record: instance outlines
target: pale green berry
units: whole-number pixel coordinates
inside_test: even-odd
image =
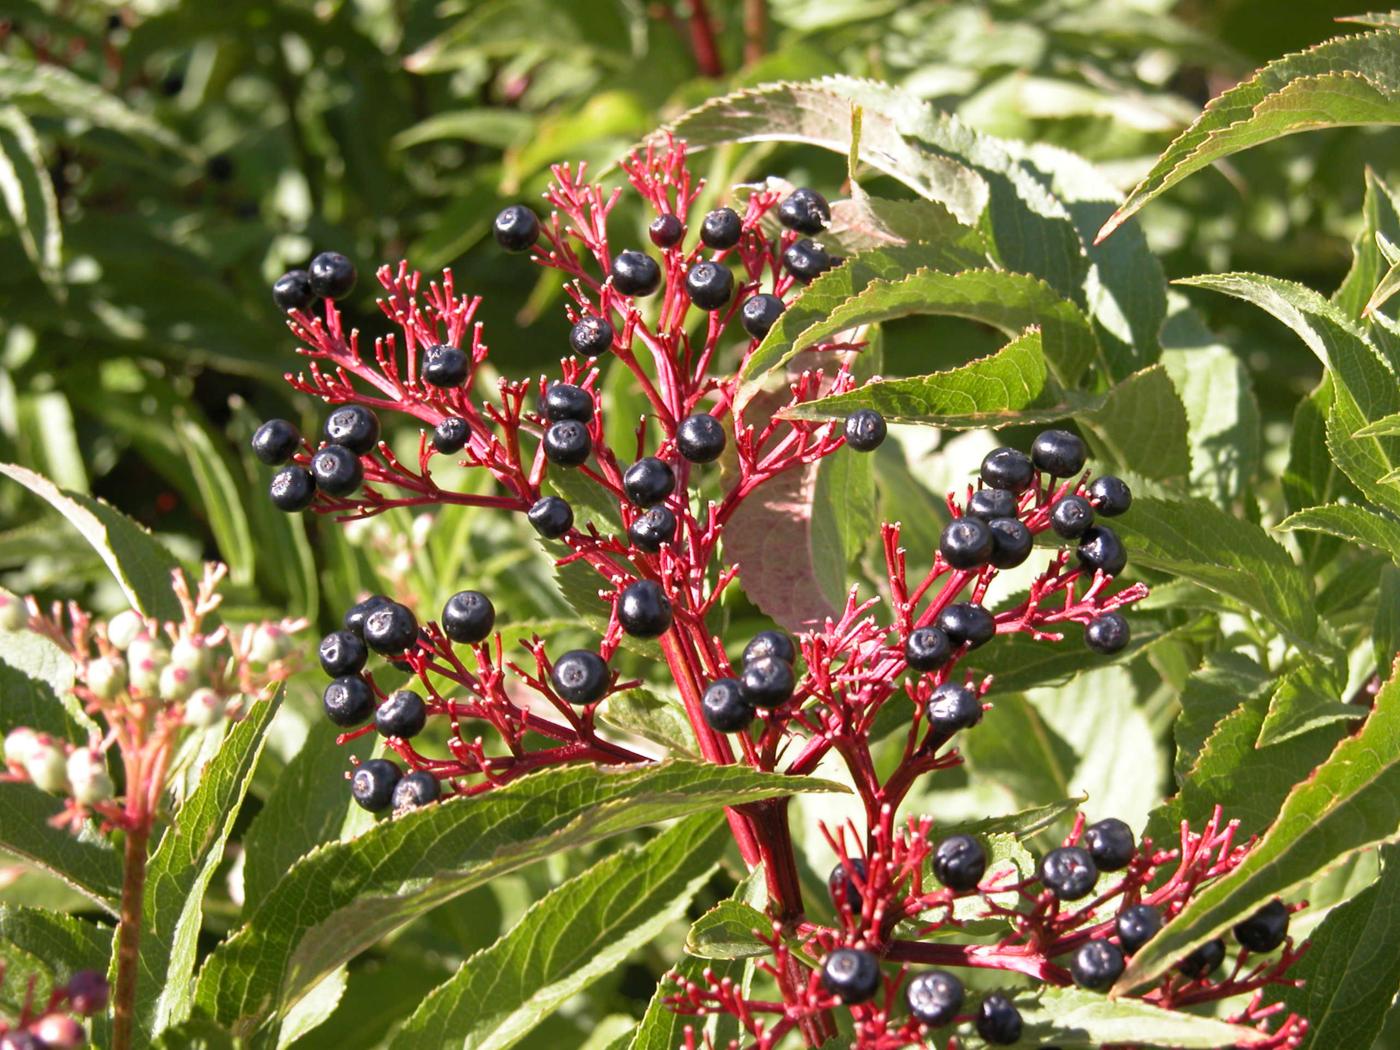
[[[160,672],[158,684],[158,694],[161,699],[168,702],[177,702],[185,699],[191,695],[199,685],[198,676],[173,664],[167,664]]]
[[[119,658],[114,656],[96,658],[87,664],[85,678],[88,689],[101,700],[113,700],[125,689],[127,681],[126,663]]]
[[[154,694],[158,692],[162,673],[168,664],[169,650],[157,639],[153,639],[146,635],[142,635],[133,640],[128,648],[128,672],[131,685],[137,690],[145,694]]]
[[[110,643],[119,650],[125,650],[146,631],[146,625],[140,615],[133,610],[128,609],[112,617],[107,624],[107,636]]]
[[[50,740],[40,737],[31,750],[24,764],[25,771],[32,783],[42,790],[54,793],[65,792],[68,787],[66,772],[66,757],[62,748]]]
[[[80,804],[89,805],[110,799],[114,793],[114,784],[107,770],[104,757],[100,751],[88,748],[78,748],[67,757],[66,770],[73,796]]]
[[[266,666],[288,655],[293,647],[289,634],[276,624],[266,623],[259,626],[254,633],[250,647],[249,660],[256,665]]]
[[[206,687],[195,690],[185,702],[183,720],[188,725],[198,728],[208,728],[218,724],[225,714],[225,701],[215,690]]]
[[[24,629],[28,625],[29,614],[22,599],[7,590],[0,589],[0,629],[13,632]]]
[[[171,650],[171,664],[195,674],[202,674],[209,669],[212,653],[202,637],[184,637],[176,641]]]
[[[4,738],[3,753],[6,766],[11,767],[23,768],[27,763],[29,756],[39,743],[38,735],[29,727],[17,727],[9,732]]]

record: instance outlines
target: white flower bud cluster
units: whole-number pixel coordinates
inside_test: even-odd
[[[3,752],[5,765],[12,775],[23,777],[43,791],[58,794],[68,794],[85,807],[113,798],[115,786],[107,769],[105,756],[101,750],[88,747],[75,747],[67,742],[25,727],[18,727],[4,737]]]

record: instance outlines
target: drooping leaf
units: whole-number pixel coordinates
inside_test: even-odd
[[[0,781],[0,848],[17,855],[51,874],[113,914],[117,914],[122,882],[122,866],[117,850],[90,829],[77,836],[48,822],[62,810],[61,800],[26,783]]]
[[[1171,1011],[1137,1000],[1109,1000],[1104,995],[1073,988],[1046,988],[1036,999],[1017,1003],[1025,1024],[1022,1040],[1071,1048],[1090,1048],[1129,1043],[1136,1046],[1169,1047],[1181,1050],[1212,1050],[1225,1046],[1246,1047],[1266,1041],[1267,1035],[1254,1029],[1180,1011]]]
[[[1379,512],[1353,505],[1330,504],[1301,510],[1291,515],[1276,527],[1281,530],[1302,530],[1326,533],[1354,543],[1374,548],[1389,556],[1400,565],[1400,523]]]
[[[1280,743],[1330,721],[1363,717],[1367,713],[1364,707],[1343,703],[1339,696],[1344,683],[1332,668],[1317,660],[1310,660],[1279,678],[1270,701],[1269,708],[1256,745],[1261,748]]]
[[[1400,101],[1395,88],[1396,53],[1400,50],[1400,35],[1390,28],[1334,39],[1303,52],[1287,55],[1264,66],[1249,79],[1211,100],[1202,115],[1165,150],[1157,162],[1103,227],[1101,240],[1156,196],[1198,170],[1242,150],[1290,134],[1327,127],[1400,122]]]
[[[716,814],[701,814],[681,822],[645,845],[612,854],[585,872],[563,883],[534,905],[507,935],[465,961],[454,976],[434,991],[412,1015],[391,1044],[394,1048],[453,1047],[504,1050],[524,1039],[539,1022],[554,1013],[562,1003],[617,967],[631,952],[654,939],[667,924],[682,916],[695,892],[708,880],[730,837],[726,823]]]
[[[0,104],[0,195],[18,232],[25,251],[46,284],[61,292],[62,232],[57,201],[35,129],[18,106]]]
[[[156,539],[134,522],[101,500],[61,490],[50,481],[21,466],[0,463],[0,473],[23,486],[62,514],[98,553],[116,578],[133,606],[147,615],[163,620],[180,621],[184,615],[171,588],[171,573],[178,563]]]
[[[200,973],[197,1001],[206,1013],[246,1035],[285,1012],[327,973],[387,933],[433,907],[497,875],[556,852],[604,839],[626,830],[711,809],[803,791],[841,790],[825,781],[760,774],[746,769],[674,761],[621,771],[579,766],[541,772],[482,797],[449,801],[379,825],[351,842],[327,844],[295,865],[254,912],[250,921],[211,955]]]
[[[191,418],[177,420],[175,429],[184,448],[200,494],[200,504],[222,556],[230,568],[230,581],[236,585],[246,585],[252,583],[257,556],[245,503],[245,498],[223,453],[203,426]]]
[[[1185,407],[1164,365],[1158,364],[1127,377],[1111,389],[1102,403],[1081,416],[1097,458],[1123,471],[1134,471],[1155,480],[1185,479],[1191,470],[1191,456],[1188,441],[1189,424]]]
[[[1390,680],[1377,693],[1373,709],[1360,731],[1344,740],[1310,778],[1299,778],[1274,823],[1236,869],[1202,889],[1170,924],[1134,956],[1118,987],[1129,990],[1165,972],[1177,959],[1270,899],[1283,894],[1355,852],[1400,836],[1400,667],[1392,667]]]

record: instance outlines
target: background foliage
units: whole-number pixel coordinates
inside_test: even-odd
[[[1273,57],[1361,27],[1332,23],[1348,6],[1262,2],[773,0],[764,34],[745,33],[745,3],[714,2],[718,70],[692,47],[685,8],[620,0],[101,3],[13,0],[0,30],[0,459],[43,473],[74,493],[101,496],[148,526],[180,560],[219,556],[233,566],[230,619],[289,609],[325,626],[362,592],[413,594],[427,611],[466,585],[488,588],[522,634],[573,618],[545,558],[514,523],[474,511],[390,515],[350,530],[281,516],[255,495],[266,481],[245,447],[256,420],[278,413],[315,431],[317,408],[284,392],[290,342],[267,292],[274,276],[330,247],[361,263],[361,287],[344,307],[362,330],[379,331],[368,270],[402,255],[424,270],[451,265],[461,285],[481,294],[496,365],[524,374],[557,358],[565,330],[554,281],[501,263],[487,230],[501,203],[535,196],[555,161],[584,159],[604,170],[630,145],[695,105],[758,84],[843,74],[881,79],[907,94],[886,96],[858,83],[762,94],[762,142],[720,103],[683,122],[714,191],[774,174],[834,190],[846,181],[850,97],[866,105],[863,142],[940,134],[915,99],[990,135],[1041,144],[1010,162],[1068,201],[1068,234],[1049,221],[1025,243],[982,228],[946,250],[989,251],[1043,282],[1012,288],[918,269],[964,270],[966,262],[893,255],[881,287],[832,289],[831,307],[859,292],[859,322],[878,322],[882,374],[919,377],[990,355],[1003,376],[1041,358],[1072,389],[1076,346],[1101,345],[1114,388],[1085,386],[1077,417],[1101,460],[1127,472],[1145,494],[1124,530],[1139,573],[1157,585],[1130,661],[1091,673],[1052,647],[1039,665],[1009,645],[995,655],[1003,699],[968,745],[972,772],[924,802],[946,819],[1007,813],[1084,792],[1160,832],[1225,800],[1253,833],[1271,826],[1291,788],[1329,754],[1360,708],[1341,704],[1387,673],[1400,631],[1395,485],[1372,467],[1394,440],[1396,337],[1385,317],[1362,314],[1400,244],[1400,138],[1383,128],[1338,128],[1236,153],[1157,200],[1095,258],[1142,294],[1118,326],[1076,268],[1033,240],[1086,242],[1206,102]],[[527,867],[464,868],[460,896],[425,913],[410,901],[401,926],[318,985],[280,1025],[279,1041],[309,1047],[406,1041],[442,1020],[413,1010],[439,984],[438,1003],[476,993],[444,984],[476,950],[509,957],[559,1004],[520,1029],[521,1046],[608,1046],[646,1013],[657,975],[680,957],[688,922],[735,889],[727,869],[668,869],[677,850],[720,860],[711,827],[691,820],[653,838],[630,830],[680,808],[631,811],[618,825],[657,876],[634,893],[657,906],[569,946],[580,965],[607,944],[615,953],[582,982],[522,954],[551,928],[549,889],[608,883],[604,848],[590,841]],[[365,831],[336,782],[346,756],[313,719],[315,677],[293,682],[262,754],[229,769],[237,820],[204,902],[200,959],[309,847]],[[963,480],[993,440],[916,387],[881,392],[950,429],[901,428],[869,479],[826,479],[867,495],[832,503],[905,522],[910,548],[932,548],[942,490]],[[115,610],[126,602],[100,557],[22,485],[0,485],[0,568],[7,586]],[[1336,922],[1338,942],[1395,934],[1374,852],[1307,870],[1310,924]],[[6,867],[0,901],[97,915],[111,895],[94,856],[95,882],[76,887],[17,865]],[[237,959],[271,933],[247,930],[202,973],[200,1003],[222,1022],[238,1016]],[[837,556],[863,575],[870,529],[834,520]],[[800,145],[795,113],[819,114],[830,107],[832,151]],[[1011,444],[1043,404],[1032,392],[1000,407]],[[1332,1045],[1394,1045],[1376,1010]],[[911,198],[908,179],[864,168],[859,186],[876,197]],[[793,315],[771,341],[772,362],[811,323]],[[1325,948],[1306,964],[1345,973],[1361,964]],[[750,603],[728,609],[735,638],[760,619]],[[104,957],[86,933],[71,936],[73,957]],[[1046,345],[1005,344],[1034,320]],[[1398,976],[1384,974],[1369,1001],[1389,1002]],[[1359,48],[1336,62],[1397,61]],[[808,808],[814,871],[825,853]],[[1380,428],[1365,447],[1347,444],[1367,422]],[[367,870],[367,887],[413,876]],[[745,790],[693,780],[694,793]],[[1208,274],[1169,293],[1161,280]],[[996,161],[960,157],[987,178]],[[1195,549],[1175,539],[1195,531],[1211,539]],[[1078,151],[1098,173],[1046,146]],[[921,307],[899,309],[900,285]]]

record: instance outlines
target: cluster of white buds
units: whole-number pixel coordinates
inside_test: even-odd
[[[116,788],[106,765],[105,755],[100,749],[72,744],[26,727],[18,727],[5,736],[3,750],[5,765],[11,775],[25,779],[47,792],[71,795],[80,805],[89,806],[112,799]]]

